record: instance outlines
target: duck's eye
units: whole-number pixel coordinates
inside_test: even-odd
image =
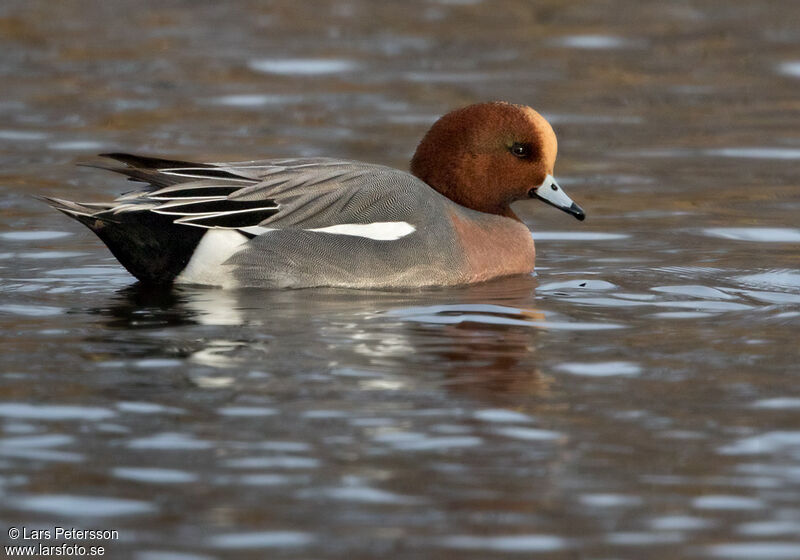
[[[530,157],[532,151],[530,144],[524,143],[514,143],[510,148],[511,153],[515,156],[521,159],[525,159]]]

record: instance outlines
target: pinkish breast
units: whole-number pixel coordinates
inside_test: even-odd
[[[535,248],[531,233],[525,225],[518,221],[504,217],[484,214],[475,220],[472,215],[464,215],[459,212],[451,212],[450,216],[467,261],[465,282],[479,282],[498,277],[532,272],[535,264]]]

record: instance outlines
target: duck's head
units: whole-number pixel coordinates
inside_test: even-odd
[[[509,205],[513,202],[529,198],[538,198],[582,220],[586,217],[584,211],[568,197],[554,179],[553,171],[557,153],[557,139],[551,126],[539,113],[529,107],[501,102],[490,102],[468,106],[449,113],[440,118],[423,137],[411,161],[411,172],[435,189],[461,205],[475,210],[516,218]]]

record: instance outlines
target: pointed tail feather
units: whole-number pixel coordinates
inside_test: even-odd
[[[131,167],[150,169],[183,168],[211,168],[215,166],[209,164],[159,158],[142,156],[126,153],[105,153],[98,156],[116,160],[125,164]]]
[[[120,163],[99,160],[84,161],[80,165],[110,170],[127,176],[131,180],[149,183],[136,192],[110,203],[81,203],[50,197],[39,197],[46,203],[90,228],[107,246],[124,267],[142,282],[152,284],[165,284],[171,282],[185,268],[208,226],[199,227],[193,223],[175,223],[175,217],[151,211],[162,202],[147,201],[147,193],[168,188],[178,184],[191,183],[196,190],[200,182],[213,182],[214,192],[213,200],[224,197],[231,191],[242,187],[242,183],[254,183],[253,179],[241,176],[209,164],[149,157],[123,153],[108,153],[100,155]]]
[[[94,158],[81,161],[78,166],[107,170],[127,176],[130,180],[140,182],[148,183],[153,187],[144,190],[154,190],[199,179],[206,179],[217,180],[223,185],[231,183],[252,183],[254,180],[218,168],[215,165],[149,157],[123,153],[106,153],[99,156],[122,162],[125,166]]]
[[[170,217],[154,213],[145,208],[140,211],[130,211],[113,214],[106,212],[114,205],[79,203],[51,197],[39,197],[52,207],[84,224],[100,238],[124,267],[135,277],[146,284],[162,285],[170,283],[186,266],[205,231],[199,228],[174,223]]]
[[[99,219],[109,222],[115,221],[108,217],[100,217],[96,215],[111,208],[112,204],[92,203],[79,203],[53,197],[43,196],[36,196],[39,199],[68,216],[86,225],[93,230],[97,229],[92,224]]]

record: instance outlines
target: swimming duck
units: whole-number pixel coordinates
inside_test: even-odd
[[[535,249],[531,233],[509,207],[516,201],[535,197],[582,220],[585,212],[566,195],[552,175],[557,153],[556,135],[547,120],[532,108],[498,101],[467,106],[442,116],[423,137],[411,161],[410,172],[368,163],[328,158],[292,158],[230,163],[196,163],[118,153],[102,154],[119,163],[101,166],[148,185],[108,203],[80,203],[47,197],[49,204],[92,229],[133,276],[147,284],[185,283],[225,287],[292,287],[404,288],[465,284],[534,271]]]

